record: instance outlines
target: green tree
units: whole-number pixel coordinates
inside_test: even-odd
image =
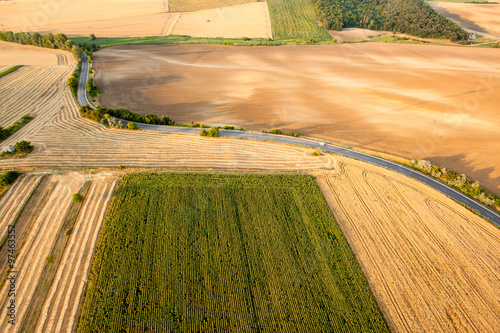
[[[79,63],[81,59],[82,52],[81,48],[75,45],[72,45],[71,50],[71,52],[76,62]]]
[[[9,171],[0,176],[0,185],[9,185],[11,184],[19,177],[20,173],[15,171]]]
[[[72,202],[75,203],[79,203],[83,202],[84,198],[80,193],[76,193],[74,194],[73,194],[72,198]]]
[[[137,130],[138,128],[137,124],[133,122],[130,122],[127,124],[127,128],[130,130]]]
[[[24,140],[16,143],[15,143],[14,147],[16,150],[16,151],[24,153],[28,153],[32,151],[34,147],[32,146],[30,142]]]
[[[59,33],[54,36],[54,43],[58,49],[64,49],[65,48],[67,39],[66,35],[62,33]]]
[[[96,39],[96,38],[95,34],[91,33],[93,34],[90,34],[90,38],[89,38],[91,41]]]
[[[77,94],[78,86],[78,79],[73,75],[69,77],[68,81],[68,85],[72,91],[75,96]]]

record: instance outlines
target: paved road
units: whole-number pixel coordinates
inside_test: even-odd
[[[465,205],[478,211],[485,217],[489,219],[500,227],[500,216],[485,206],[466,196],[460,192],[428,176],[414,170],[390,161],[377,157],[349,149],[329,144],[322,146],[315,140],[263,133],[239,131],[235,130],[220,130],[220,136],[261,140],[297,145],[314,148],[320,148],[326,151],[368,162],[400,173],[415,179],[441,192],[455,200]],[[188,134],[199,135],[200,129],[187,127],[163,126],[136,123],[139,129],[175,133],[184,133]],[[88,66],[86,54],[82,59],[82,69],[78,92],[78,100],[81,105],[89,105],[93,108],[87,100],[85,83],[88,76]],[[126,125],[129,121],[121,120]]]
[[[78,103],[82,106],[84,106],[89,105],[93,110],[94,108],[88,100],[87,97],[87,92],[85,84],[87,82],[88,78],[88,73],[89,69],[88,58],[87,56],[84,52],[82,55],[82,63],[80,76],[79,80],[79,84],[77,92],[77,97]]]

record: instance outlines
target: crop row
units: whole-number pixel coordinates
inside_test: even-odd
[[[256,331],[294,331],[301,330],[352,332],[388,330],[359,267],[313,179],[305,176],[278,176],[274,175],[242,176],[202,174],[132,174],[124,177],[115,194],[99,240],[79,323],[78,331],[181,332],[211,332],[243,330]]]

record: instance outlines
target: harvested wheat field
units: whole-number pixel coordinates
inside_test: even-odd
[[[168,35],[173,33],[201,37],[271,37],[269,15],[266,2],[258,2],[196,12],[182,13],[168,12],[169,4],[167,0],[147,0],[143,1],[127,0],[123,1],[103,0],[93,0],[85,1],[79,0],[48,3],[42,3],[38,0],[18,0],[14,1],[0,1],[0,30],[6,30],[31,32],[37,31],[43,34],[47,32],[57,33],[62,32],[70,36],[87,36],[92,33],[99,37],[135,37]],[[227,1],[221,1],[221,5],[231,4]],[[200,8],[206,8],[200,3]]]
[[[11,145],[22,140],[30,141],[35,147],[35,152],[22,159],[12,160],[0,159],[0,168],[17,167],[48,167],[52,168],[71,167],[117,167],[121,165],[128,167],[173,167],[248,169],[253,168],[267,170],[301,170],[330,167],[332,163],[330,156],[316,157],[310,155],[311,149],[246,140],[233,140],[219,139],[215,146],[213,140],[196,136],[142,131],[134,132],[111,129],[81,117],[78,111],[78,106],[67,85],[67,79],[73,70],[73,65],[47,66],[25,66],[0,79],[0,126],[7,127],[26,114],[30,114],[36,117],[22,129],[3,141],[1,145]]]
[[[429,1],[427,3],[433,7],[437,12],[444,15],[450,19],[456,22],[463,28],[469,31],[476,32],[487,37],[500,38],[500,4],[482,4],[464,3],[442,2]]]
[[[45,175],[41,185],[34,187],[41,182],[42,174],[35,174],[24,176],[10,188],[2,199],[6,202],[13,200],[29,200],[22,213],[16,225],[16,259],[14,269],[17,273],[15,302],[16,306],[15,326],[8,323],[7,310],[0,315],[0,328],[2,332],[18,332],[27,331],[48,332],[70,332],[74,326],[98,234],[117,179],[116,175],[103,173],[91,176],[80,173],[61,174]],[[79,191],[87,182],[86,199],[82,205],[71,204],[71,195]],[[8,296],[10,283],[2,283],[0,290],[0,298],[5,309],[12,297]],[[12,224],[12,211],[1,219],[2,230],[7,230],[6,223]],[[77,220],[71,222],[68,230],[67,224],[73,215],[68,213],[72,210],[78,214]],[[54,279],[48,283],[50,273]],[[7,271],[2,267],[3,274]]]
[[[52,66],[67,64],[73,64],[74,62],[73,58],[70,53],[59,50],[48,49],[31,46],[22,45],[0,41],[0,66],[5,65],[7,68],[14,65]]]
[[[500,101],[500,53],[493,49],[475,49],[429,45],[408,45],[367,43],[320,46],[234,47],[207,45],[143,46],[122,46],[103,49],[95,53],[96,84],[105,91],[100,100],[103,106],[111,108],[124,107],[141,114],[167,115],[179,123],[197,122],[215,125],[231,125],[256,130],[277,128],[327,140],[390,153],[409,158],[429,159],[435,163],[468,175],[496,194],[500,194],[500,141],[498,105]]]
[[[194,12],[181,13],[179,18],[172,31],[173,35],[187,35],[195,37],[213,37],[236,38],[246,37],[251,38],[272,38],[271,22],[267,2],[253,2],[246,4]]]
[[[357,161],[338,157],[339,167],[335,172],[318,173],[318,181],[341,229],[361,265],[376,298],[392,331],[399,332],[495,332],[500,326],[500,292],[498,288],[500,281],[500,230],[443,195],[418,182],[393,172]]]
[[[181,12],[201,10],[218,8],[236,5],[244,4],[257,1],[258,0],[168,0],[167,3],[168,3],[169,11],[174,12]]]

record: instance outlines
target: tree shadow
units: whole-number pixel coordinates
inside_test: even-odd
[[[454,154],[456,155],[428,156],[422,159],[428,160],[434,164],[448,169],[452,171],[465,174],[470,179],[473,181],[479,181],[482,187],[487,190],[500,197],[500,176],[494,177],[490,176],[496,171],[497,171],[495,167],[486,167],[482,168],[475,166],[469,161],[467,161],[467,154]]]

